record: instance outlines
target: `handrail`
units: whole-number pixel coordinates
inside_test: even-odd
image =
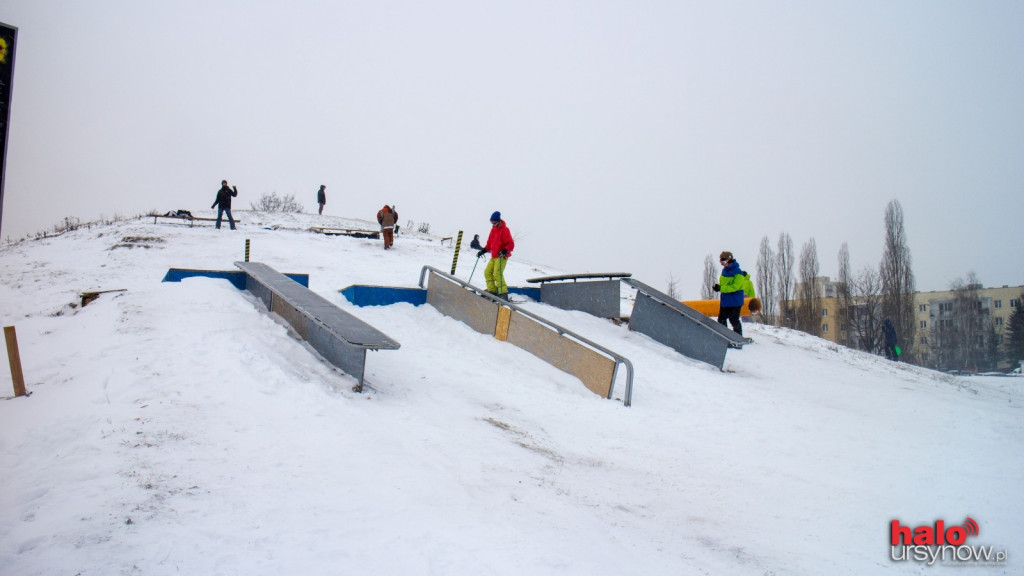
[[[634,370],[631,362],[626,358],[606,348],[571,331],[505,300],[499,298],[495,295],[472,285],[434,267],[428,265],[422,267],[419,282],[420,289],[425,288],[426,273],[430,271],[478,294],[489,299],[502,306],[506,306],[549,327],[561,335],[568,336],[612,358],[616,363],[609,392],[609,398],[613,392],[619,364],[625,365],[627,372],[626,389],[623,402],[624,406],[630,406],[632,391]]]
[[[632,273],[616,272],[610,273],[589,273],[573,274],[539,277],[525,280],[529,283],[540,283],[559,282],[567,280],[571,280],[575,283],[579,280],[589,280],[605,278],[611,280],[630,277]]]

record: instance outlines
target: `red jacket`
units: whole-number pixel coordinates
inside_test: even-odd
[[[510,257],[515,245],[512,236],[512,235],[503,219],[497,226],[492,226],[487,242],[484,249],[490,252],[492,258],[497,258],[500,251],[506,250]]]

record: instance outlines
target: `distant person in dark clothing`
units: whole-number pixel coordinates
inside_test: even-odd
[[[884,345],[886,358],[893,361],[899,361],[900,351],[898,347],[898,337],[894,326],[888,318],[886,318],[883,325]]]
[[[317,194],[317,201],[319,205],[319,210],[318,214],[322,216],[323,209],[326,202],[325,185],[321,185]]]
[[[228,218],[231,230],[236,230],[235,224],[231,212],[231,198],[237,196],[237,187],[229,187],[227,180],[222,180],[222,186],[218,192],[216,199],[211,208],[218,207],[218,213],[216,223],[216,228],[220,230],[223,214],[226,213]]]

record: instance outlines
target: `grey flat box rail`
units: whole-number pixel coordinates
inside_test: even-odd
[[[618,318],[622,316],[620,302],[620,278],[630,277],[630,273],[587,273],[544,277],[528,279],[527,282],[540,283],[541,302],[563,309],[583,311],[601,318]]]
[[[661,292],[641,282],[631,279],[622,279],[622,281],[638,290],[635,304],[630,318],[629,329],[642,333],[688,357],[711,364],[722,370],[728,348],[742,348],[748,341],[728,328]]]
[[[274,312],[295,329],[297,333],[326,359],[340,369],[358,380],[356,391],[361,391],[364,379],[366,350],[392,350],[400,348],[400,344],[372,326],[343,310],[324,298],[265,264],[254,262],[235,262],[235,266],[241,269],[246,275],[246,290],[258,298],[270,312]]]

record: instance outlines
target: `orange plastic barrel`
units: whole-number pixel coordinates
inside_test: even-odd
[[[714,300],[681,301],[682,303],[709,317],[717,317],[719,314],[720,301],[716,299]],[[743,306],[741,310],[741,316],[749,316],[758,313],[761,309],[761,302],[756,298],[745,298]]]

